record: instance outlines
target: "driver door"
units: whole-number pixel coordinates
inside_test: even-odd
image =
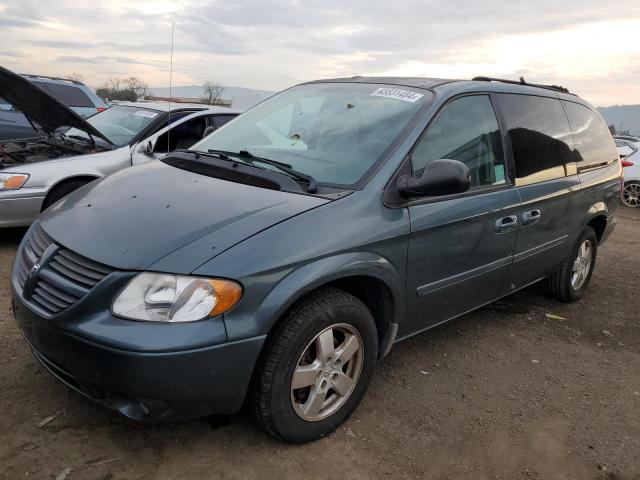
[[[407,270],[407,296],[408,318],[400,327],[399,337],[407,336],[469,311],[501,296],[513,256],[518,224],[515,216],[520,203],[518,194],[511,184],[505,165],[501,132],[489,95],[470,95],[456,98],[445,105],[428,127],[410,154],[414,176],[419,176],[430,161],[443,158],[457,160],[467,165],[471,174],[471,188],[462,194],[420,198],[413,201],[408,205],[411,227],[408,247]]]
[[[199,111],[186,116],[157,131],[153,134],[142,140],[132,147],[132,165],[134,165],[161,158],[177,148],[187,149],[203,138],[206,127],[212,124],[212,118],[211,114],[205,111]]]

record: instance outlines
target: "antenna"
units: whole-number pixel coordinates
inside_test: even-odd
[[[174,42],[174,30],[175,22],[171,22],[171,42],[170,61],[169,84],[169,105],[168,126],[172,125],[171,124],[171,111],[172,89],[173,60]],[[167,132],[167,153],[169,153],[170,145],[170,134],[171,128]]]

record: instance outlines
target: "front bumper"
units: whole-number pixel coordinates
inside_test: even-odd
[[[21,331],[37,359],[61,381],[86,397],[135,419],[165,420],[191,418],[215,413],[228,414],[235,413],[242,406],[265,336],[238,341],[184,349],[188,342],[181,325],[154,324],[128,321],[113,317],[109,312],[92,313],[84,306],[79,304],[52,318],[45,318],[30,308],[12,288],[14,315]],[[125,335],[128,330],[130,339],[146,338],[139,351],[134,348],[121,348],[99,341],[99,337],[110,339]],[[175,339],[175,350],[167,350],[169,337]],[[220,318],[201,322],[221,322]],[[155,335],[157,348],[152,348]],[[170,331],[175,327],[176,336]]]
[[[25,188],[18,190],[0,191],[0,228],[11,227],[20,227],[30,225],[40,213],[46,194],[46,189],[36,189]]]

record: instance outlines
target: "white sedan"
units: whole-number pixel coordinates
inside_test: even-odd
[[[0,67],[0,91],[7,100],[24,114],[39,132],[37,137],[0,142],[0,227],[27,226],[46,208],[76,189],[93,180],[126,167],[159,158],[176,149],[187,149],[203,137],[237,116],[241,112],[227,108],[175,103],[123,103],[84,119],[26,79]]]
[[[623,165],[624,183],[622,194],[622,200],[624,204],[630,207],[640,207],[640,152],[640,139],[634,142],[631,137],[614,137],[617,148]]]

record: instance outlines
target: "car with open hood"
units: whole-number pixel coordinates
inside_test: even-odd
[[[38,361],[78,393],[134,419],[173,419],[218,413],[231,415],[247,403],[267,432],[290,442],[307,442],[329,434],[352,413],[364,395],[377,363],[396,343],[541,280],[552,297],[569,302],[586,295],[598,249],[612,231],[620,193],[621,166],[612,137],[600,116],[588,103],[562,88],[480,78],[468,81],[415,78],[352,78],[307,82],[270,97],[194,145],[153,162],[121,170],[72,193],[42,213],[21,242],[12,273],[13,308],[17,323]]]
[[[209,133],[238,115],[239,110],[201,105],[136,102],[117,105],[84,119],[48,93],[23,77],[0,67],[0,96],[24,113],[37,132],[37,136],[0,142],[0,227],[27,226],[45,209],[72,191],[96,179],[124,168],[158,158],[177,148],[187,148]]]
[[[31,81],[34,85],[47,92],[69,108],[83,117],[88,117],[107,108],[107,104],[101,99],[88,87],[81,82],[76,80],[40,75],[21,74],[21,76]],[[31,137],[36,134],[35,128],[25,115],[12,105],[0,95],[0,140]]]

